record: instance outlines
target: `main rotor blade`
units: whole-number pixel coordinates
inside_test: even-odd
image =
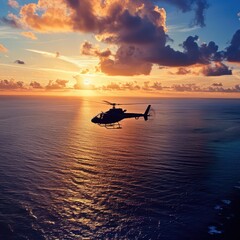
[[[102,101],[105,103],[111,105],[112,105],[114,104],[108,101],[104,100]]]
[[[123,104],[112,103],[108,101],[103,100],[103,102],[107,103],[105,104],[114,105],[121,105]]]
[[[145,105],[150,103],[139,102],[135,103],[114,103],[104,100],[98,101],[88,100],[84,100],[86,101],[94,103],[102,104],[115,105],[115,106],[120,105]]]

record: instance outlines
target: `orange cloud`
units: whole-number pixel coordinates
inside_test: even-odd
[[[38,3],[32,3],[26,4],[20,8],[19,15],[9,14],[8,16],[10,20],[14,21],[16,25],[24,29],[30,29],[39,32],[65,32],[72,31],[73,25],[71,18],[71,12],[67,6],[64,0],[57,0],[53,2],[48,1],[44,0],[39,0]]]
[[[49,1],[45,0],[38,0],[38,2],[26,4],[21,7],[18,15],[12,13],[8,15],[9,19],[13,21],[16,26],[21,26],[22,28],[31,29],[40,32],[67,32],[72,31],[93,32],[97,34],[102,34],[110,32],[114,35],[118,34],[122,26],[121,21],[122,21],[121,17],[126,10],[132,16],[137,15],[142,19],[146,17],[155,25],[158,27],[162,26],[166,30],[166,13],[164,9],[153,5],[152,1],[147,2],[143,0],[138,1],[120,0],[114,0],[104,1],[94,0],[90,1],[86,0],[82,0],[80,5],[80,1],[62,0]],[[115,20],[115,26],[112,24]]]
[[[8,50],[4,45],[0,44],[0,52],[4,52],[2,53],[8,52]]]
[[[22,32],[21,35],[27,38],[29,38],[33,40],[37,40],[37,39],[36,35],[32,32]]]

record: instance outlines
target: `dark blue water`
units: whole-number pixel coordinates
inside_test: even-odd
[[[224,224],[236,214],[231,204],[239,202],[240,172],[240,100],[208,99],[105,99],[122,102],[146,102],[146,105],[126,106],[129,112],[144,112],[147,104],[151,103],[155,111],[154,117],[148,121],[130,119],[122,121],[122,130],[107,130],[91,123],[91,118],[101,111],[107,110],[108,106],[94,103],[92,98],[28,97],[2,97],[0,99],[0,239],[122,239],[155,239],[170,240],[221,239],[225,230]]]

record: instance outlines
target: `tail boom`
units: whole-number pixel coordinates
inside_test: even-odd
[[[144,114],[143,114],[145,122],[146,121],[147,121],[149,116],[150,116],[149,112],[151,107],[151,105],[148,105],[148,106]]]

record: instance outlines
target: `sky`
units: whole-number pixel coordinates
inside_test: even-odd
[[[145,94],[147,96],[193,95],[204,96],[240,96],[240,2],[236,0],[125,0],[56,0],[52,1],[44,0],[0,0],[0,94],[8,93],[13,94],[53,94],[57,93],[71,95],[115,95],[132,96]]]

